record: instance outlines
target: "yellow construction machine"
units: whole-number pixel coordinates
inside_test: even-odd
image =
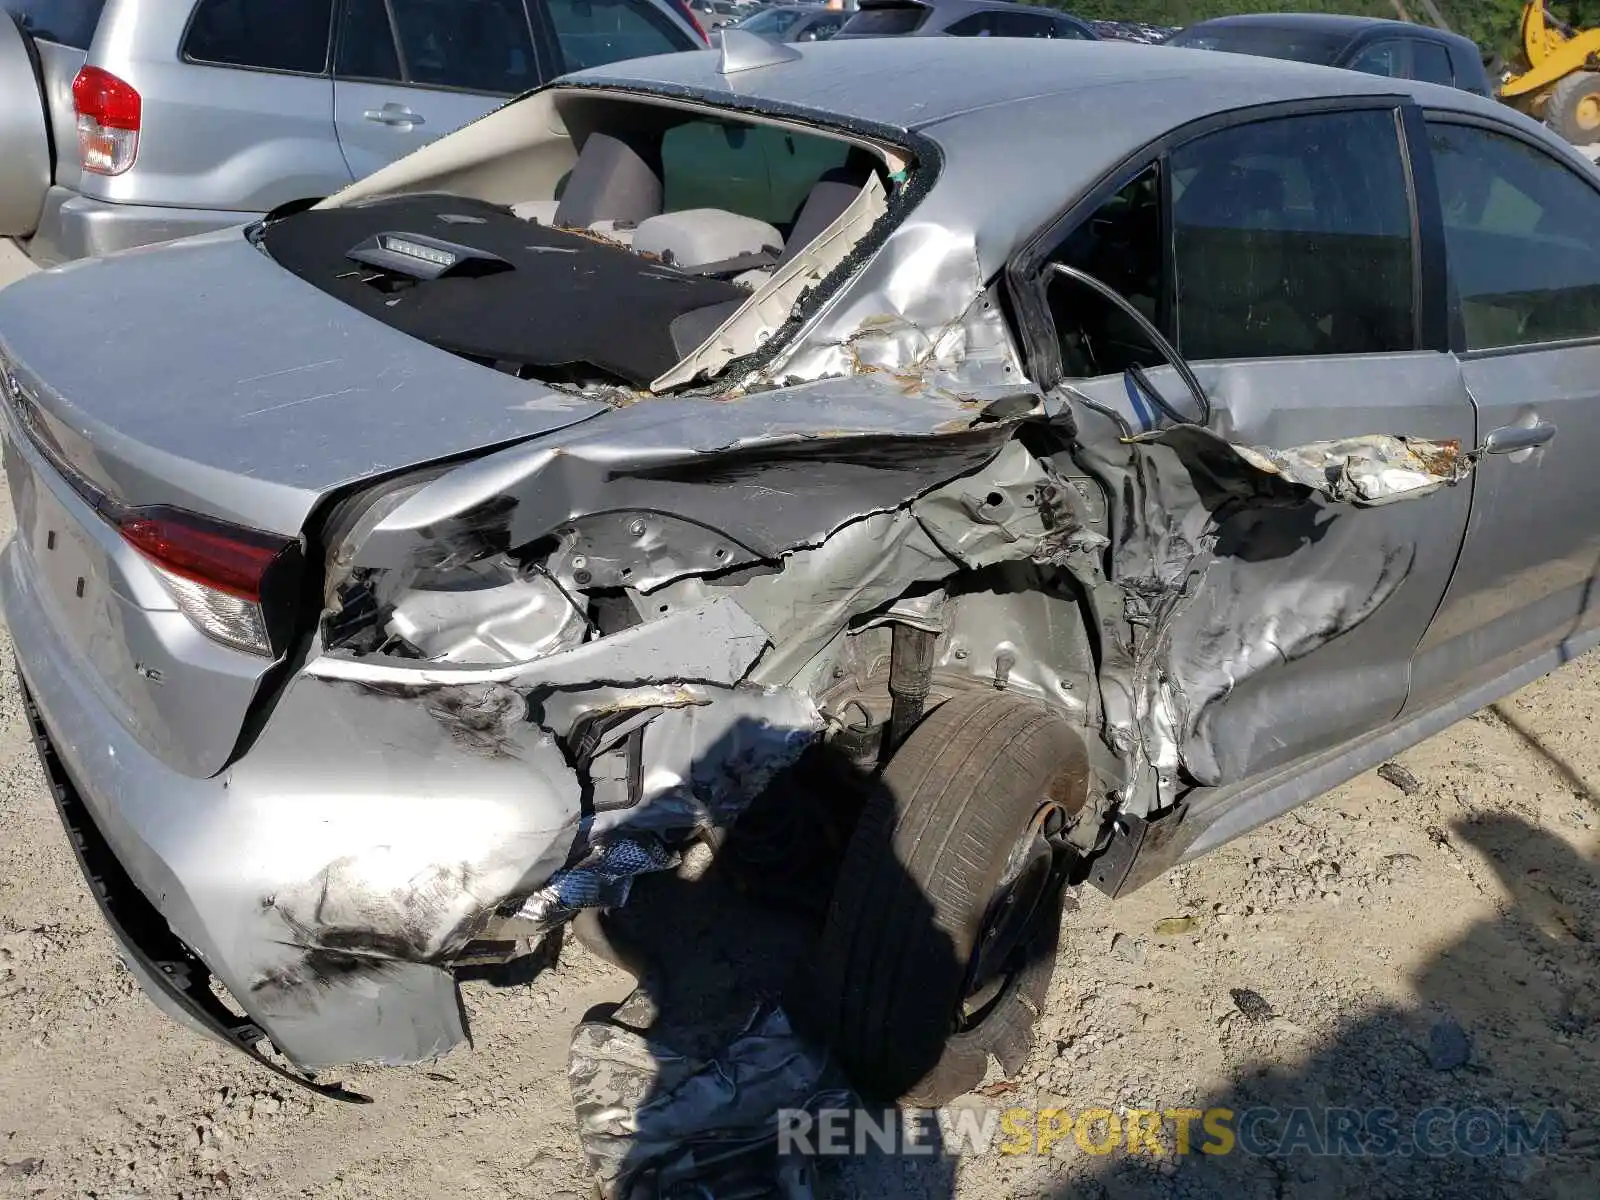
[[[1539,118],[1572,144],[1587,145],[1600,140],[1600,28],[1577,30],[1562,23],[1547,8],[1544,0],[1528,0],[1521,18],[1522,46],[1527,69],[1503,79],[1498,95],[1504,101]]]

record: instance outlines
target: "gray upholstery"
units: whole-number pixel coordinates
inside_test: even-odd
[[[586,228],[600,221],[639,223],[663,211],[663,187],[657,152],[653,149],[643,151],[611,134],[595,132],[584,142],[555,214],[555,225],[565,228]]]
[[[796,218],[779,262],[786,262],[811,242],[844,213],[867,182],[872,168],[864,164],[847,164],[824,173],[811,189]]]
[[[723,262],[770,251],[774,256],[782,250],[784,241],[777,229],[765,222],[719,209],[702,208],[657,215],[641,222],[635,230],[632,245],[637,252],[654,255],[670,265],[692,267]]]

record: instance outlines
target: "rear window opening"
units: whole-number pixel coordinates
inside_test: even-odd
[[[572,92],[541,93],[503,111],[533,108],[496,132],[497,113],[465,133],[483,144],[483,156],[445,172],[410,180],[394,178],[426,167],[426,150],[323,205],[266,223],[260,244],[281,266],[389,326],[484,365],[562,386],[666,390],[712,374],[727,362],[762,348],[803,294],[837,265],[884,211],[892,173],[907,161],[890,151],[841,136],[684,106]],[[542,127],[552,131],[530,144],[498,145],[497,133],[523,139]],[[548,123],[538,120],[541,103],[552,109]]]

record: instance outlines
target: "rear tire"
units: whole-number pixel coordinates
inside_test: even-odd
[[[1580,71],[1571,73],[1559,81],[1552,90],[1545,111],[1546,124],[1571,144],[1585,146],[1600,141],[1600,72]]]
[[[994,692],[957,696],[931,712],[893,756],[846,849],[824,931],[810,1009],[858,1089],[871,1096],[930,1106],[944,1103],[980,1084],[992,1052],[1011,1075],[1024,1064],[1055,960],[1062,902],[1059,866],[1036,828],[1046,814],[1055,821],[1080,811],[1088,788],[1086,757],[1076,730],[1058,713],[1036,702]]]

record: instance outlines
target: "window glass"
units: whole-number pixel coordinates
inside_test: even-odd
[[[761,11],[740,22],[738,28],[780,39],[786,36],[793,27],[805,17],[805,9],[783,9],[775,8]]]
[[[540,81],[530,30],[521,0],[390,0],[407,79],[415,84],[457,88],[486,93],[515,94],[536,86]]]
[[[1174,291],[1180,351],[1194,359],[1398,351],[1414,348],[1411,216],[1407,182],[1393,113],[1385,109],[1284,118],[1229,128],[1185,144],[1172,153]]]
[[[0,7],[19,18],[22,28],[37,39],[85,50],[90,46],[106,0],[3,0]]]
[[[1052,258],[1085,271],[1118,291],[1152,322],[1160,325],[1162,269],[1159,171],[1153,166],[1111,198],[1068,237]],[[1047,293],[1055,328],[1059,334],[1063,372],[1070,377],[1092,377],[1121,372],[1131,365],[1155,367],[1164,361],[1139,326],[1120,310],[1081,283],[1056,274],[1049,277]]]
[[[669,19],[644,0],[545,0],[545,6],[555,30],[566,70],[573,71],[626,59],[680,51],[693,48],[687,35],[673,25]]]
[[[1570,169],[1521,140],[1473,127],[1431,122],[1429,138],[1441,200],[1450,272],[1459,301],[1468,349],[1482,349],[1600,335],[1600,195]]]
[[[1081,26],[1073,22],[1057,19],[1054,23],[1054,30],[1051,36],[1061,40],[1092,40],[1092,34]]]
[[[727,124],[710,120],[693,120],[667,130],[661,144],[664,211],[672,212],[698,208],[718,208],[762,220],[783,230],[791,224],[814,184],[824,172],[844,165],[850,149],[846,143],[801,134],[774,127]]]
[[[316,74],[326,72],[333,0],[202,0],[195,12],[184,43],[184,57],[200,62]]]
[[[386,81],[402,81],[403,77],[385,0],[346,0],[345,10],[342,16],[336,55],[336,74],[342,77]]]
[[[1204,22],[1173,34],[1166,45],[1205,49],[1321,64],[1331,65],[1348,42],[1345,35],[1315,33],[1294,29],[1278,29],[1255,24],[1239,26],[1217,26]]]
[[[838,13],[831,13],[815,17],[798,36],[797,40],[802,42],[827,40],[832,38],[844,25],[845,15]]]
[[[994,35],[994,12],[984,11],[966,17],[952,23],[945,31],[949,36],[962,37],[985,37]]]
[[[1416,79],[1437,84],[1454,85],[1454,78],[1448,50],[1443,45],[1417,40],[1412,43],[1413,74]]]
[[[995,12],[994,32],[996,36],[1011,37],[1048,38],[1053,36],[1055,22],[1045,14],[1016,13],[1002,10]]]
[[[1406,77],[1406,43],[1396,40],[1390,40],[1371,44],[1359,51],[1346,65],[1350,69],[1370,74],[1398,78]]]
[[[842,31],[851,35],[872,36],[893,36],[911,33],[921,26],[929,14],[929,9],[921,4],[907,4],[890,7],[859,10],[850,16]]]

